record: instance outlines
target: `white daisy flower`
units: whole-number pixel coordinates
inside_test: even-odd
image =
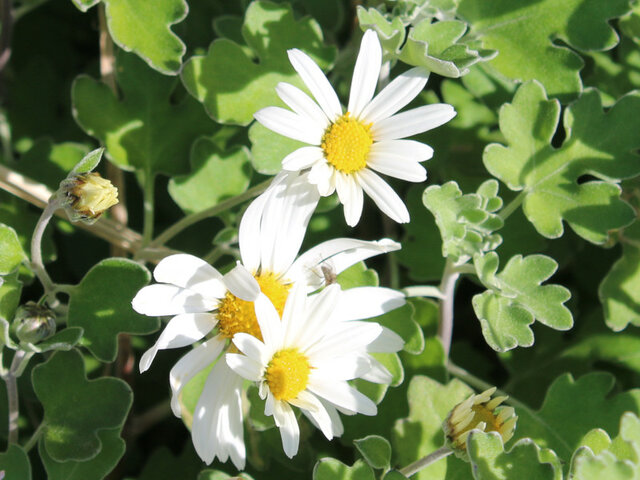
[[[155,344],[140,359],[140,372],[147,371],[159,350],[183,347],[211,337],[180,359],[169,373],[172,392],[171,406],[175,416],[182,416],[180,397],[182,389],[198,372],[216,362],[219,356],[230,347],[230,340],[238,331],[262,338],[253,303],[262,290],[281,313],[293,282],[310,278],[309,292],[322,287],[325,280],[314,271],[323,265],[322,260],[329,258],[337,274],[355,263],[374,255],[398,249],[400,245],[390,240],[371,242],[347,239],[335,239],[319,245],[296,259],[309,220],[318,200],[318,194],[309,189],[306,175],[280,174],[269,188],[249,206],[241,222],[239,234],[240,252],[243,261],[225,276],[200,258],[185,254],[172,255],[162,260],[154,270],[154,278],[158,283],[142,288],[131,303],[135,311],[146,315],[155,316],[175,315],[168,323]],[[217,457],[223,462],[230,458],[239,470],[244,468],[246,455],[244,446],[241,404],[242,378],[229,369],[225,361],[216,363],[208,376],[193,417],[192,438],[197,453],[207,464]],[[370,316],[375,316],[402,305],[404,301],[402,294],[391,289],[377,288],[376,301],[370,305]],[[357,300],[369,287],[351,289],[346,298]],[[377,368],[370,375],[384,378],[385,372]]]
[[[318,104],[298,88],[286,83],[280,83],[276,88],[278,95],[293,111],[277,107],[267,107],[255,113],[255,119],[274,132],[308,144],[285,157],[282,162],[283,169],[289,171],[310,169],[309,182],[315,185],[320,195],[329,196],[336,190],[343,206],[347,224],[354,227],[359,221],[363,205],[363,191],[369,195],[380,209],[395,221],[405,223],[409,221],[409,213],[403,202],[393,190],[376,172],[412,182],[423,182],[426,178],[426,170],[418,163],[432,158],[433,148],[420,142],[403,139],[443,125],[457,114],[450,104],[427,105],[396,114],[421,92],[428,80],[428,73],[420,68],[414,68],[400,75],[390,83],[374,98],[382,61],[382,49],[376,33],[369,29],[364,35],[354,70],[347,110],[344,114],[337,95],[321,70],[308,55],[297,49],[288,50],[290,60]]]
[[[234,336],[234,343],[243,354],[226,353],[227,364],[240,376],[258,383],[260,396],[265,400],[265,415],[272,415],[280,430],[284,451],[291,458],[298,452],[299,428],[292,406],[297,406],[328,439],[342,435],[343,426],[338,413],[375,415],[377,411],[375,403],[347,383],[349,379],[368,378],[373,359],[366,353],[374,343],[385,351],[398,351],[402,346],[402,340],[396,335],[384,336],[382,327],[375,323],[355,321],[355,318],[367,318],[370,313],[366,302],[377,302],[373,291],[356,306],[344,297],[348,291],[343,292],[338,285],[330,285],[320,293],[307,297],[304,286],[297,282],[288,298],[281,318],[267,296],[261,295],[255,301],[256,314],[263,336],[262,341],[251,335],[239,333]],[[387,384],[392,377],[384,379]]]

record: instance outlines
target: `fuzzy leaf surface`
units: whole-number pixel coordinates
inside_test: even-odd
[[[391,446],[388,440],[383,437],[376,435],[369,435],[369,436],[354,441],[355,446],[362,455],[367,463],[373,468],[378,469],[388,469],[389,467],[391,455]]]
[[[333,458],[321,458],[315,465],[313,471],[313,480],[375,480],[373,471],[367,464],[360,460],[356,461],[351,467]]]
[[[17,269],[20,264],[27,259],[26,254],[23,249],[17,234],[15,230],[10,226],[0,223],[0,275],[6,275]]]

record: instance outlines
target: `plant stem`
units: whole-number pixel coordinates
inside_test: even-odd
[[[155,176],[148,170],[144,175],[144,208],[143,231],[142,246],[143,248],[150,243],[153,236],[154,224],[154,198]]]
[[[422,286],[411,286],[403,288],[403,291],[407,297],[428,297],[443,300],[444,296],[438,287],[427,285]]]
[[[431,464],[449,455],[454,452],[447,446],[443,446],[426,456],[422,458],[399,470],[400,473],[406,477],[410,477],[426,467]]]
[[[498,216],[504,221],[516,210],[521,206],[525,197],[525,191],[521,191],[515,198],[511,200],[511,202],[501,209]]]
[[[204,219],[216,216],[223,212],[232,208],[264,192],[272,180],[270,179],[249,189],[243,193],[233,197],[205,210],[186,216],[164,231],[148,244],[148,248],[152,248],[164,244],[188,227]]]
[[[26,452],[30,451],[37,442],[41,436],[44,432],[44,429],[46,425],[43,420],[23,447],[23,450]]]
[[[22,373],[32,355],[22,350],[18,350],[14,356],[9,371],[2,377],[6,385],[8,401],[8,444],[17,443],[18,439],[19,400],[18,395],[17,379]]]
[[[454,309],[454,295],[456,283],[461,273],[456,269],[451,261],[447,259],[439,289],[443,297],[440,301],[439,316],[438,336],[442,343],[444,351],[446,357],[448,357],[450,351],[454,317],[453,319]]]
[[[39,220],[34,230],[31,243],[31,261],[32,268],[42,285],[46,294],[50,293],[54,288],[54,284],[50,277],[46,271],[43,263],[41,249],[42,237],[47,226],[54,213],[60,205],[57,199],[52,197],[43,211]]]

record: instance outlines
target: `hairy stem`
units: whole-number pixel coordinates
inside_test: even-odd
[[[2,377],[6,385],[8,401],[8,444],[18,443],[18,433],[19,405],[17,379],[22,373],[32,355],[19,349],[14,356],[9,371]]]
[[[31,243],[31,264],[32,268],[42,285],[46,294],[50,293],[54,288],[54,284],[50,277],[46,271],[43,262],[41,248],[43,234],[51,218],[60,205],[57,199],[52,197],[43,211],[39,220],[34,230]]]
[[[144,175],[144,210],[143,231],[142,248],[150,243],[153,236],[154,224],[154,197],[155,177],[151,172],[147,171]]]
[[[426,285],[419,285],[417,286],[412,286],[406,287],[402,289],[407,297],[428,297],[443,300],[444,296],[438,287],[434,286]]]
[[[433,452],[422,458],[399,470],[405,477],[410,477],[426,467],[431,464],[449,455],[454,452],[447,446],[443,446]]]
[[[511,202],[502,208],[498,214],[499,217],[504,221],[515,211],[520,207],[524,200],[525,196],[525,192],[521,191]]]
[[[39,439],[42,435],[44,433],[44,429],[46,424],[43,420],[23,447],[23,450],[26,452],[30,451],[37,443]]]
[[[454,296],[456,284],[460,274],[451,261],[447,259],[442,279],[439,287],[442,297],[440,301],[439,316],[438,336],[443,346],[445,356],[448,357],[450,351],[452,336],[454,316]]]

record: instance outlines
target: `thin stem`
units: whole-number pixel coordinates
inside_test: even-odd
[[[423,286],[414,286],[404,287],[403,291],[407,297],[428,297],[443,300],[444,296],[438,287],[434,286],[425,285]]]
[[[13,26],[12,5],[12,0],[0,0],[0,19],[2,27],[2,30],[0,34],[0,71],[2,71],[10,59],[11,53],[11,38]]]
[[[461,273],[456,269],[451,261],[447,259],[443,275],[439,289],[443,297],[440,301],[439,316],[438,336],[443,346],[445,356],[448,357],[450,351],[452,336],[454,316],[454,294],[457,281]]]
[[[147,245],[150,249],[164,244],[184,230],[194,224],[204,219],[216,216],[223,212],[232,208],[264,192],[272,180],[270,179],[249,189],[243,193],[222,202],[213,207],[207,209],[190,215],[183,218],[167,229]]]
[[[498,216],[504,221],[516,210],[518,209],[523,202],[525,197],[525,191],[521,191],[513,200],[503,208],[499,212]]]
[[[50,293],[54,288],[54,284],[45,269],[42,257],[41,248],[42,238],[45,230],[54,213],[60,207],[58,200],[52,197],[43,211],[41,216],[34,230],[31,243],[31,264],[34,271],[42,285],[46,294]]]
[[[18,433],[19,405],[17,379],[23,371],[32,355],[26,354],[28,353],[19,349],[14,356],[9,371],[3,376],[6,386],[8,401],[8,440],[9,444],[18,443]]]
[[[153,236],[154,224],[154,196],[155,176],[149,172],[145,172],[144,177],[144,209],[143,232],[142,246],[143,248],[150,243]]]
[[[43,420],[23,447],[24,452],[29,452],[36,444],[44,432],[46,424]]]
[[[158,404],[157,404],[138,416],[132,418],[131,425],[131,436],[134,437],[143,433],[158,423],[170,416],[172,412],[169,401],[164,401]]]
[[[399,470],[399,472],[406,477],[410,477],[426,467],[431,464],[453,453],[453,451],[449,447],[445,445],[424,457]]]

